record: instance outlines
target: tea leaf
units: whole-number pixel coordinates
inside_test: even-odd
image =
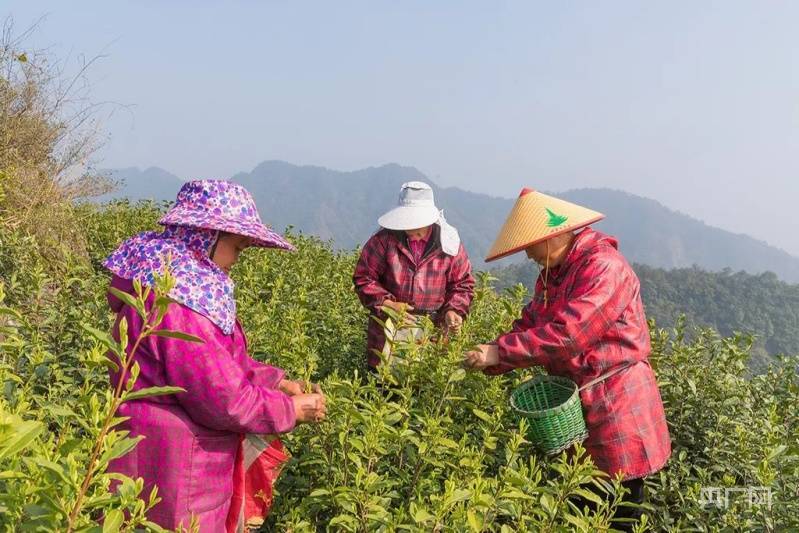
[[[151,335],[182,340],[194,343],[202,344],[206,341],[198,337],[185,333],[177,331],[163,330],[154,330],[150,332]]]
[[[130,392],[123,396],[123,401],[130,401],[144,398],[160,396],[185,392],[184,388],[172,386],[157,386],[140,389]]]

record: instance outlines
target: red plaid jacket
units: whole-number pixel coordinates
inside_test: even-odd
[[[632,366],[581,392],[584,413],[589,435],[584,445],[600,469],[612,475],[621,472],[626,479],[639,478],[660,470],[670,457],[671,445],[663,405],[654,374],[647,360],[650,350],[650,339],[641,298],[639,280],[630,266],[617,249],[616,239],[587,228],[578,235],[572,249],[562,265],[550,270],[547,292],[548,304],[544,305],[542,280],[538,280],[533,300],[524,309],[521,318],[514,322],[512,331],[497,338],[500,363],[485,370],[489,375],[537,365],[544,366],[551,375],[568,377],[581,386],[601,375],[628,363]]]
[[[356,291],[361,302],[373,316],[384,317],[379,308],[386,299],[408,303],[415,308],[414,313],[428,313],[439,326],[446,312],[452,309],[465,318],[468,313],[473,295],[474,283],[469,260],[462,244],[456,256],[451,256],[444,253],[440,246],[438,226],[434,226],[434,230],[424,254],[418,265],[414,260],[403,233],[382,229],[371,237],[364,246],[354,272],[353,279]],[[368,363],[372,366],[379,365],[380,359],[371,350],[382,350],[385,343],[383,328],[376,322],[370,319],[367,334]]]

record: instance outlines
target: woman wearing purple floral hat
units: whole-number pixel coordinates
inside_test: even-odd
[[[173,299],[160,328],[188,333],[205,341],[201,344],[161,336],[146,337],[133,357],[141,369],[135,389],[157,386],[179,386],[186,392],[137,400],[123,404],[117,416],[129,418],[121,427],[144,438],[132,452],[115,461],[110,469],[134,478],[143,477],[145,495],[156,485],[161,502],[154,507],[147,518],[165,528],[187,527],[195,516],[202,532],[224,531],[234,489],[234,472],[244,435],[271,435],[290,432],[298,422],[320,421],[325,415],[325,399],[317,385],[313,394],[303,394],[303,383],[286,380],[282,370],[257,362],[248,356],[245,334],[236,318],[234,284],[228,273],[243,249],[252,246],[292,250],[293,246],[262,223],[250,194],[241,186],[228,181],[206,180],[188,182],[180,189],[175,206],[162,218],[163,232],[145,232],[126,241],[103,263],[113,274],[112,287],[132,294],[134,280],[150,287],[166,267],[177,282],[169,295]],[[114,334],[118,337],[118,323],[126,318],[129,338],[136,338],[144,326],[137,311],[109,293],[109,304],[117,316]],[[118,376],[112,373],[112,382],[115,386]]]

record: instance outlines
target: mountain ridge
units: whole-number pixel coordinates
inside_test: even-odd
[[[338,248],[351,249],[361,244],[378,229],[376,221],[379,215],[395,205],[400,185],[406,181],[418,180],[430,183],[436,193],[436,201],[450,223],[457,227],[476,268],[485,269],[506,265],[521,260],[519,256],[488,264],[482,261],[515,200],[468,191],[457,187],[441,187],[415,167],[391,163],[349,171],[332,170],[322,166],[294,164],[279,160],[265,160],[248,171],[238,172],[230,178],[251,191],[266,222],[281,230],[289,226],[333,241]],[[697,266],[714,272],[728,268],[755,274],[772,270],[784,281],[799,283],[799,259],[781,249],[747,235],[728,231],[707,224],[695,216],[670,209],[656,200],[609,188],[582,188],[559,193],[547,193],[590,207],[607,215],[606,219],[594,225],[597,229],[618,236],[622,251],[634,262],[667,269]],[[124,182],[120,190],[99,199],[105,201],[114,198],[173,200],[183,180],[161,168],[152,166],[144,169],[133,167],[108,171],[112,178]]]

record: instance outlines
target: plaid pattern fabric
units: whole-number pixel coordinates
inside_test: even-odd
[[[282,370],[257,362],[248,356],[245,336],[238,321],[231,335],[226,335],[208,318],[180,304],[172,303],[159,328],[188,333],[204,340],[203,345],[157,335],[145,338],[134,356],[141,370],[134,390],[154,386],[181,386],[186,392],[125,402],[119,409],[118,416],[130,417],[118,427],[145,437],[130,453],[112,462],[108,470],[144,479],[144,495],[155,485],[162,500],[148,513],[148,519],[171,531],[181,525],[187,528],[192,513],[200,520],[200,531],[223,531],[233,491],[234,466],[242,434],[276,434],[291,431],[296,423],[292,400],[276,388],[284,375]],[[109,293],[109,303],[118,316],[113,336],[118,339],[119,319],[127,319],[129,338],[137,338],[143,327],[142,319],[134,310]],[[131,282],[115,276],[112,287],[131,293]],[[112,371],[111,382],[115,386],[119,376]],[[154,298],[151,293],[147,304],[151,306]]]
[[[541,365],[551,374],[570,378],[580,386],[622,365],[633,364],[628,368],[580,393],[589,436],[584,445],[599,468],[613,475],[621,471],[627,480],[642,477],[662,468],[670,456],[671,446],[663,405],[654,374],[647,360],[651,348],[638,277],[617,249],[617,240],[587,228],[578,235],[571,251],[562,265],[550,270],[547,290],[548,304],[544,305],[544,285],[539,277],[534,296],[510,331],[497,339],[501,363],[485,370],[489,374],[505,373],[513,369]]]
[[[425,253],[417,264],[403,234],[383,229],[371,237],[364,246],[354,272],[353,280],[359,299],[372,315],[385,318],[379,308],[386,299],[408,303],[415,308],[415,313],[436,313],[433,320],[440,325],[446,311],[453,310],[465,318],[468,313],[473,295],[474,282],[468,257],[462,243],[456,256],[444,254],[440,246],[438,226],[435,226]],[[371,350],[382,350],[385,340],[382,326],[370,319],[367,334],[368,361],[371,366],[379,365],[380,359]]]

